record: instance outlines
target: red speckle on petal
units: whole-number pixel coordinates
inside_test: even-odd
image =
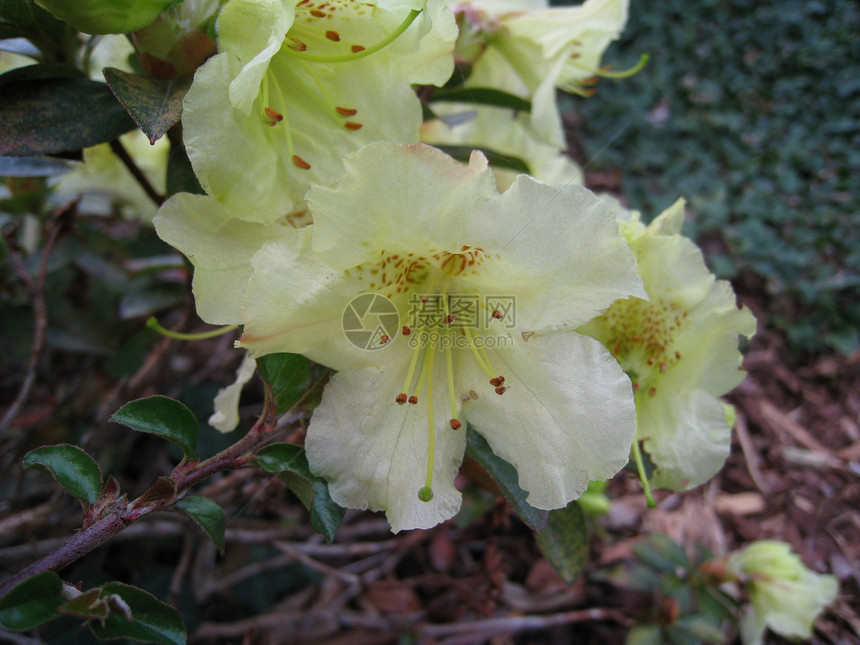
[[[340,37],[338,32],[333,30],[328,30],[325,34],[326,38],[334,42],[338,42],[340,41]]]
[[[360,130],[363,126],[363,124],[355,122],[349,122],[349,121],[344,123],[344,127],[350,130],[357,131],[355,130]]]
[[[366,48],[360,45],[352,45],[350,50],[354,53],[357,53],[362,51]]]
[[[340,107],[335,107],[335,109],[340,115],[347,116],[352,116],[357,113],[357,109],[348,108]]]

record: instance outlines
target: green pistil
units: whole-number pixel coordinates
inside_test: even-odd
[[[310,54],[293,50],[287,46],[282,47],[281,52],[298,59],[310,62],[325,63],[337,63],[354,61],[370,55],[379,51],[390,44],[406,31],[415,20],[421,12],[421,10],[411,10],[409,14],[399,26],[387,36],[375,44],[360,51],[348,54],[333,56],[325,56]]]

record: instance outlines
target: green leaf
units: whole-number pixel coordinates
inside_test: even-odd
[[[530,174],[529,166],[520,158],[502,154],[488,148],[483,147],[444,145],[436,145],[436,147],[455,159],[465,163],[468,161],[473,150],[477,150],[483,153],[491,166],[514,171],[525,174]]]
[[[0,23],[4,28],[2,38],[26,37],[47,54],[49,58],[61,53],[64,45],[71,39],[73,31],[70,27],[57,19],[31,0],[0,0]]]
[[[194,194],[205,194],[194,172],[186,151],[183,145],[172,143],[168,154],[166,188],[166,192],[168,197],[180,192],[188,192]]]
[[[536,536],[537,543],[548,560],[568,584],[572,584],[581,572],[588,554],[588,532],[584,514],[577,501],[572,501],[564,509],[557,509],[549,512],[546,524]]]
[[[109,613],[109,609],[107,604],[104,600],[100,598],[100,590],[97,588],[90,590],[75,597],[59,607],[59,611],[65,614],[71,615],[87,619],[105,619]]]
[[[46,571],[28,578],[15,586],[0,599],[0,626],[11,631],[21,631],[31,629],[50,620],[59,616],[57,609],[64,601],[62,594],[62,581],[57,574],[51,571]]]
[[[160,13],[179,0],[39,0],[40,4],[60,19],[75,27],[79,31],[90,34],[126,33],[136,31],[150,24]]]
[[[647,564],[656,569],[667,572],[674,572],[678,567],[685,570],[690,567],[690,563],[682,548],[667,536],[659,533],[652,533],[647,540],[636,545],[633,550],[634,554]]]
[[[281,414],[298,401],[307,388],[310,380],[310,361],[301,355],[285,353],[268,354],[256,360],[258,368],[263,379],[268,383],[272,390],[277,414]]]
[[[153,144],[166,133],[169,128],[179,121],[182,111],[182,102],[185,94],[190,86],[190,79],[182,80],[164,80],[135,75],[109,67],[102,71],[112,93]]]
[[[31,451],[24,456],[23,463],[25,468],[34,468],[50,474],[64,489],[87,504],[93,504],[96,500],[102,485],[102,476],[98,465],[83,449],[67,444],[59,444],[51,446],[45,446]]]
[[[102,586],[101,598],[108,598],[113,595],[118,596],[127,606],[131,614],[131,620],[113,610],[104,621],[90,621],[89,626],[97,637],[104,640],[122,638],[127,638],[147,642],[156,642],[168,645],[183,645],[186,641],[186,630],[179,614],[176,610],[145,591],[136,587],[113,581]]]
[[[266,472],[276,473],[296,494],[311,514],[311,523],[314,529],[325,537],[330,544],[333,540],[335,533],[343,518],[345,510],[331,499],[326,482],[321,478],[314,476],[309,469],[304,447],[280,442],[266,447],[256,455],[257,462]]]
[[[508,501],[526,525],[535,531],[540,531],[547,521],[548,511],[537,509],[533,507],[526,502],[527,493],[518,485],[518,476],[514,467],[506,461],[495,455],[486,440],[470,426],[468,430],[467,441],[467,454],[473,459],[489,474],[499,487]]]
[[[186,456],[193,457],[196,448],[198,431],[198,420],[188,407],[180,402],[161,395],[156,395],[128,403],[112,416],[111,420],[125,425],[139,431],[155,434],[176,444]]]
[[[3,100],[0,104],[0,155],[13,156],[34,156],[71,151],[109,141],[134,128],[134,123],[116,101],[105,84],[82,78],[55,78],[6,82],[3,74],[0,78]]]
[[[455,102],[493,106],[527,112],[531,112],[531,102],[518,96],[494,88],[467,87],[456,87],[458,88],[436,90],[431,97],[431,102]]]
[[[191,496],[183,499],[175,505],[175,509],[197,522],[216,546],[223,552],[225,545],[225,528],[226,520],[224,512],[217,503],[203,496]]]

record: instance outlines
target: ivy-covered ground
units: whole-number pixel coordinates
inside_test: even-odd
[[[603,80],[598,87],[602,100],[589,102],[574,100],[583,146],[580,157],[593,160],[588,169],[619,173],[619,188],[633,207],[653,216],[679,196],[687,197],[692,215],[687,231],[708,247],[712,267],[724,277],[741,278],[768,295],[768,322],[786,332],[797,355],[829,350],[851,353],[860,345],[860,37],[860,5],[853,1],[665,0],[658,2],[632,2],[629,23],[605,60],[617,68],[631,67],[643,52],[651,55],[651,63],[637,76],[621,81]]]
[[[379,514],[349,511],[331,546],[311,530],[307,511],[279,479],[251,467],[212,479],[194,491],[220,503],[228,517],[223,555],[187,518],[166,513],[141,520],[64,571],[64,577],[88,587],[116,579],[139,586],[180,609],[192,643],[356,645],[421,643],[620,644],[633,625],[669,625],[692,612],[692,596],[678,552],[648,536],[665,533],[692,556],[703,547],[719,553],[761,539],[787,540],[811,568],[838,576],[840,599],[817,623],[814,645],[860,644],[860,356],[856,349],[860,310],[860,228],[856,223],[860,178],[860,8],[855,2],[633,1],[626,37],[606,56],[617,68],[633,64],[644,51],[653,57],[644,72],[623,82],[601,81],[602,101],[570,100],[568,116],[574,150],[585,162],[591,186],[616,192],[650,217],[682,194],[689,199],[690,228],[705,248],[712,268],[731,279],[761,322],[745,358],[749,379],[730,398],[739,411],[733,451],[725,469],[707,485],[685,494],[658,492],[658,508],[648,510],[636,478],[623,472],[610,484],[610,512],[592,520],[588,563],[575,585],[564,584],[501,497],[482,489],[475,469],[462,476],[467,504],[461,516],[434,529],[392,535]],[[144,225],[26,203],[40,192],[37,179],[14,180],[17,199],[3,204],[13,252],[0,275],[0,407],[8,408],[30,372],[36,378],[0,446],[0,580],[61,545],[81,523],[81,507],[45,474],[20,468],[23,455],[37,446],[66,442],[86,447],[131,497],[142,493],[182,457],[157,437],[131,432],[107,420],[125,401],[157,393],[183,400],[202,420],[208,418],[216,390],[232,381],[240,358],[231,348],[232,335],[193,343],[161,338],[144,325],[153,312],[165,326],[184,331],[202,330],[187,289],[190,275],[182,261]],[[78,619],[62,618],[27,636],[0,634],[1,642],[60,645],[97,642]],[[201,423],[198,452],[204,458],[236,440]],[[250,427],[262,403],[262,385],[256,377],[243,397],[243,428]],[[18,265],[12,257],[29,243],[47,250]],[[290,440],[300,440],[308,413],[298,411]],[[42,221],[19,219],[25,211],[48,213]],[[738,645],[734,632],[709,641]],[[34,329],[43,336],[33,365]],[[652,563],[650,578],[642,567],[642,555]],[[769,635],[767,645],[788,643]]]

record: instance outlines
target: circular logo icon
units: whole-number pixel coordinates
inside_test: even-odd
[[[399,326],[399,317],[396,307],[389,299],[382,295],[374,293],[365,293],[352,298],[345,308],[342,315],[342,329],[349,342],[360,349],[369,350],[375,350],[384,347],[394,339]]]

